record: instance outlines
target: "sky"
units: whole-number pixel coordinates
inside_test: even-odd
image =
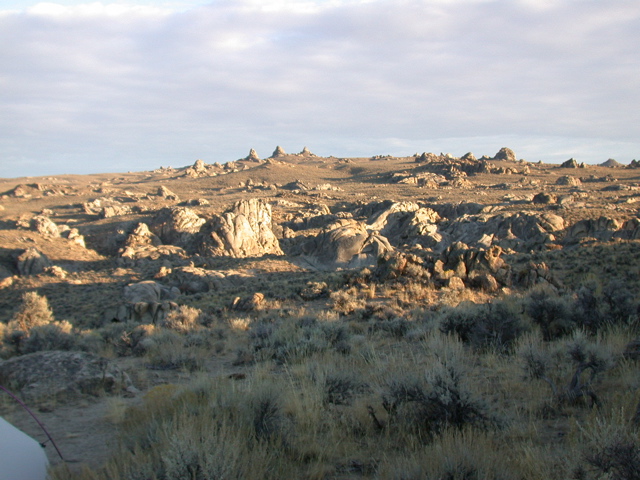
[[[572,157],[587,163],[600,163],[612,157],[623,163],[640,158],[640,5],[637,0],[154,0],[106,1],[53,0],[49,2],[2,0],[0,4],[0,177],[140,171],[194,164],[196,159],[221,163],[244,157],[254,147],[262,158],[270,156],[277,145],[294,154],[306,146],[317,155],[347,157],[428,152],[493,156],[501,147],[511,147],[520,159],[558,163]]]

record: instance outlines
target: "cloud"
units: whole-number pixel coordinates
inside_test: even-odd
[[[97,3],[66,5],[42,4],[16,12],[0,13],[0,157],[10,160],[0,166],[0,177],[20,171],[7,165],[30,161],[29,172],[86,168],[90,171],[153,168],[161,164],[185,165],[200,157],[208,161],[228,161],[245,155],[251,146],[271,152],[276,144],[290,143],[287,150],[301,149],[304,144],[320,154],[414,153],[388,150],[405,147],[423,151],[445,139],[458,146],[462,139],[521,139],[525,149],[537,144],[541,153],[552,157],[561,138],[585,155],[607,146],[627,156],[639,148],[637,137],[640,61],[634,51],[639,39],[640,6],[635,2],[471,0],[425,2],[420,0],[378,1],[219,0],[182,11],[145,4]]]

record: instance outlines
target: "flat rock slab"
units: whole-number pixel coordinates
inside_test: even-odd
[[[115,366],[106,359],[90,353],[84,352],[44,351],[15,357],[0,363],[0,383],[20,393],[23,398],[33,400],[45,398],[67,398],[85,394],[96,395],[104,391],[111,392],[124,380],[125,375]]]

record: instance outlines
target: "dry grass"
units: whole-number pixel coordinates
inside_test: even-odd
[[[621,473],[636,465],[638,426],[632,421],[638,404],[638,360],[621,355],[638,333],[639,241],[602,242],[588,239],[572,246],[527,253],[506,252],[504,258],[513,270],[544,262],[559,280],[557,287],[506,288],[494,293],[439,288],[425,275],[376,282],[370,271],[316,271],[296,257],[158,259],[124,264],[113,255],[131,227],[172,202],[154,196],[161,184],[185,199],[204,198],[211,205],[192,207],[203,217],[218,213],[237,200],[255,196],[272,202],[276,225],[323,203],[335,214],[349,213],[375,199],[408,200],[427,205],[476,201],[495,211],[533,210],[561,215],[568,224],[605,215],[621,220],[638,216],[634,201],[637,171],[594,167],[571,171],[548,165],[531,165],[529,175],[485,174],[468,177],[474,188],[428,188],[390,182],[390,174],[417,169],[413,158],[355,159],[292,158],[214,177],[191,179],[174,172],[148,172],[111,176],[63,177],[28,181],[65,186],[67,196],[36,194],[29,198],[4,198],[0,221],[0,265],[14,275],[16,253],[33,245],[68,272],[66,279],[47,274],[14,278],[0,289],[0,333],[5,357],[46,348],[74,348],[98,352],[126,366],[141,393],[139,406],[127,409],[119,397],[109,398],[108,420],[118,428],[119,447],[105,464],[88,470],[59,466],[51,472],[54,479],[294,478],[343,479],[491,478],[502,479],[633,478]],[[103,311],[119,305],[125,284],[156,278],[159,271],[191,265],[232,276],[232,282],[178,298],[179,308],[157,324],[111,323]],[[87,250],[62,238],[48,239],[18,224],[47,208],[57,224],[78,228],[87,240]],[[101,219],[83,212],[82,203],[104,196],[125,198],[140,211],[123,217]],[[623,190],[601,191],[606,182],[584,182],[580,188],[554,185],[561,175],[604,177],[612,172]],[[531,204],[529,199],[541,191],[575,196],[579,208]],[[46,320],[27,323],[20,302],[36,293],[49,300],[47,308],[30,306]],[[297,181],[315,185],[329,183],[340,189],[296,192],[259,186]],[[234,309],[234,298],[246,299],[259,291],[265,296],[261,305],[245,310]],[[19,339],[12,333],[22,317],[27,336]],[[18,181],[0,180],[0,191],[10,190]]]

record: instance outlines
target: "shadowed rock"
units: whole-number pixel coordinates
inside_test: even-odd
[[[568,229],[564,238],[564,243],[571,243],[576,242],[585,237],[594,238],[605,241],[611,240],[618,229],[622,226],[620,221],[612,218],[602,216],[597,219],[587,219],[578,221]]]
[[[159,211],[150,223],[149,228],[153,232],[161,239],[162,243],[179,246],[186,249],[190,249],[193,245],[195,235],[200,231],[201,227],[205,224],[206,220],[198,216],[193,210],[183,207],[174,207],[170,208],[165,208]]]
[[[561,164],[560,167],[561,168],[580,168],[580,166],[576,160],[577,159],[571,158]]]
[[[532,203],[537,204],[554,204],[557,202],[557,198],[555,195],[545,192],[540,192],[533,197],[532,202]]]
[[[364,224],[350,219],[344,219],[336,222],[328,227],[316,237],[309,238],[295,249],[293,253],[303,255],[315,266],[329,269],[339,267],[353,268],[357,267],[375,265],[379,257],[387,252],[393,251],[393,248],[385,237],[377,234],[368,232]]]
[[[124,289],[123,294],[125,302],[133,304],[142,302],[149,303],[160,303],[166,300],[174,300],[180,295],[180,291],[174,287],[166,287],[154,281],[145,281],[128,285]]]
[[[52,264],[48,257],[42,253],[35,247],[30,247],[17,257],[17,268],[20,276],[34,275],[39,274],[44,272],[46,268],[52,266]]]
[[[104,358],[99,357],[91,353],[82,352],[45,351],[15,357],[0,364],[0,378],[3,384],[11,384],[25,399],[34,400],[48,398],[69,398],[76,397],[82,394],[99,395],[103,392],[112,392],[119,386],[125,386],[129,379],[114,365]]]

